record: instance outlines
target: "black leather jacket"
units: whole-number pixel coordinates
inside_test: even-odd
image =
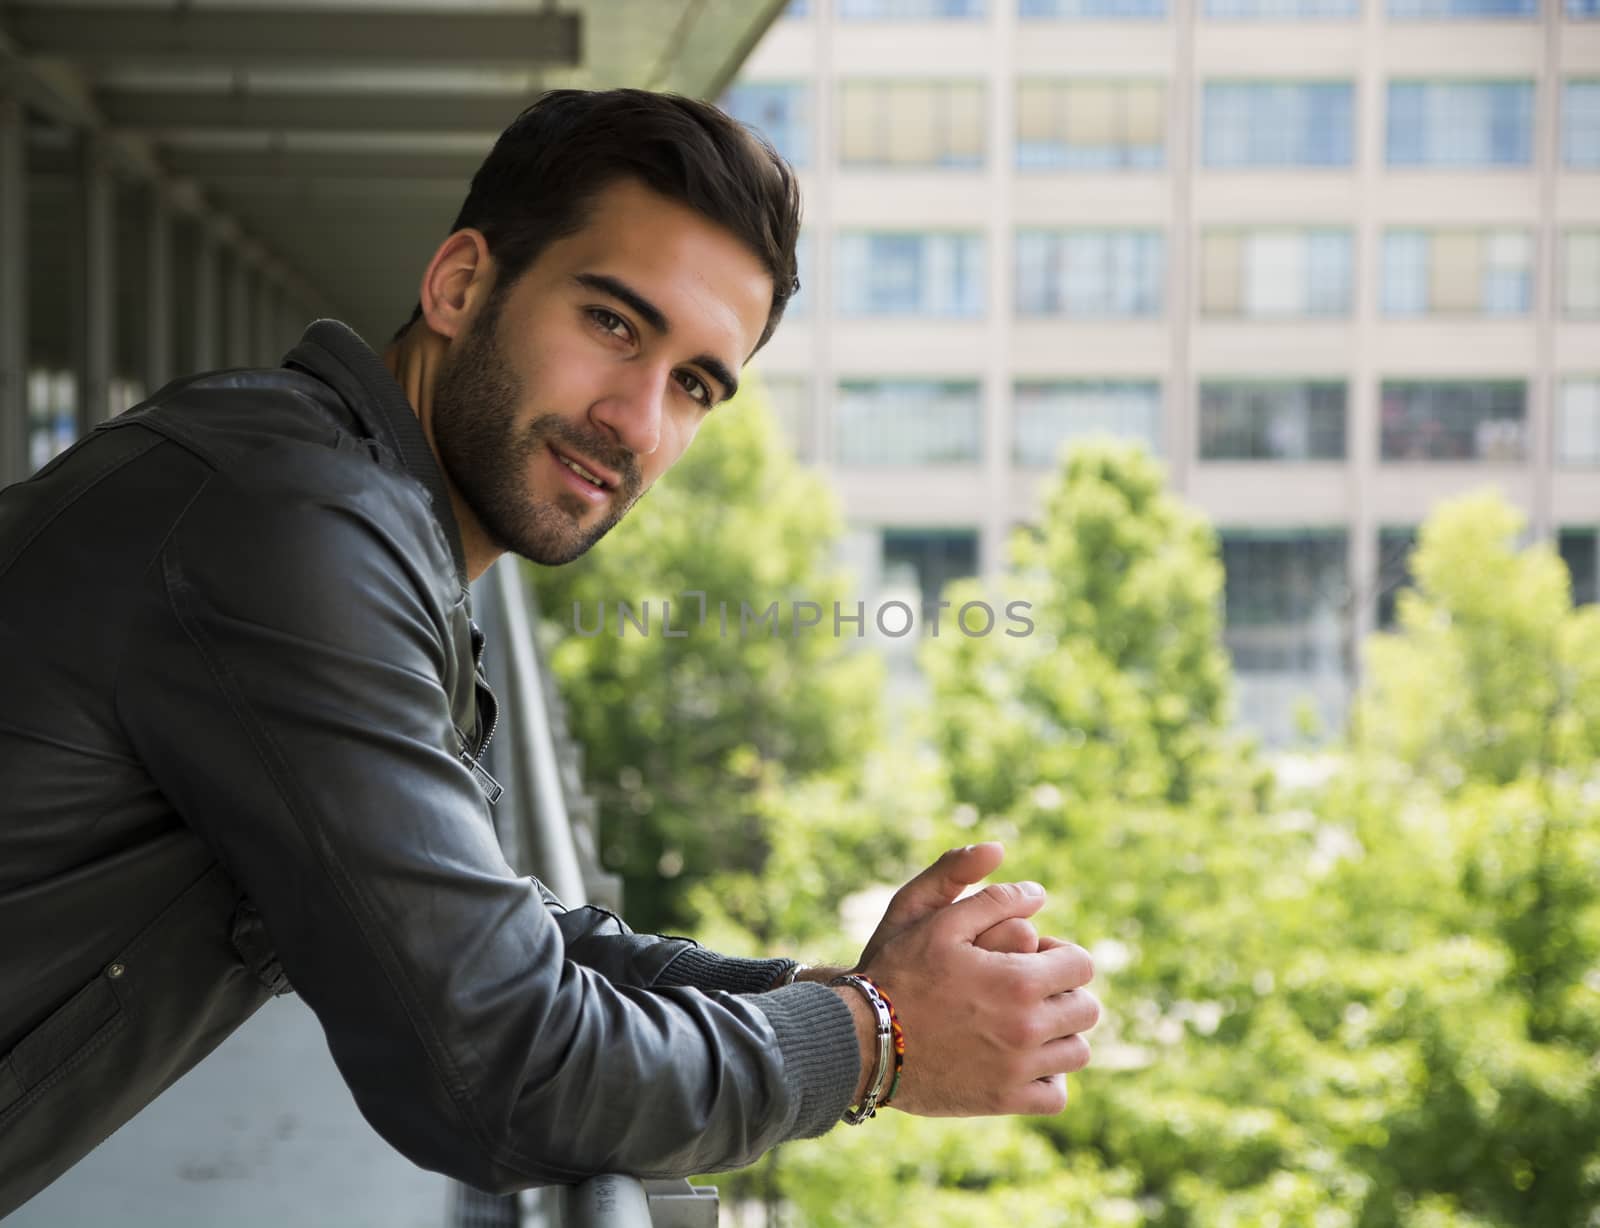
[[[35,476],[0,493],[0,1216],[30,1198],[208,1053],[288,980],[321,1019],[334,1059],[370,1123],[414,1162],[492,1191],[575,1180],[603,1171],[679,1176],[746,1163],[782,1140],[818,1134],[838,1119],[855,1085],[859,1061],[849,1009],[826,987],[805,983],[765,993],[785,962],[725,959],[684,940],[635,935],[601,909],[566,909],[503,860],[474,771],[494,703],[480,677],[459,535],[431,452],[404,395],[376,355],[342,324],[314,323],[280,369],[219,372],[179,381],[97,430]]]

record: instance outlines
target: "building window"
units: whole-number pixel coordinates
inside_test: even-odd
[[[740,121],[759,131],[793,167],[808,166],[810,146],[810,87],[805,83],[738,83],[727,91],[721,103],[722,109]]]
[[[1463,461],[1512,462],[1523,460],[1526,413],[1526,385],[1520,381],[1385,381],[1381,390],[1381,458],[1385,461]]]
[[[803,230],[796,238],[796,275],[800,284],[799,289],[788,302],[785,309],[785,318],[805,318],[811,312],[811,284],[814,273],[813,246],[811,234]]]
[[[1251,460],[1342,460],[1345,456],[1346,385],[1337,381],[1203,381],[1200,386],[1200,457],[1204,460],[1246,461]]]
[[[1337,19],[1352,18],[1359,15],[1359,0],[1206,0],[1205,11],[1207,17],[1227,19]]]
[[[1600,80],[1571,80],[1564,84],[1562,102],[1562,139],[1564,164],[1573,168],[1600,168]]]
[[[881,583],[884,589],[916,590],[931,625],[933,607],[945,587],[954,581],[974,577],[978,570],[978,536],[974,530],[927,530],[885,529],[882,535]],[[946,611],[940,619],[941,626],[947,626],[954,617],[954,611]]]
[[[1381,630],[1393,630],[1398,624],[1398,601],[1400,592],[1414,585],[1409,561],[1418,541],[1418,530],[1414,527],[1384,527],[1379,529],[1376,592],[1376,625]]]
[[[984,314],[985,280],[983,241],[979,234],[843,232],[837,242],[837,275],[840,314],[847,316],[885,316],[898,315],[975,318]]]
[[[790,19],[808,18],[811,14],[811,5],[810,0],[789,0],[781,15],[783,18]]]
[[[29,373],[27,384],[28,418],[28,458],[32,470],[38,470],[75,441],[78,433],[78,386],[76,374],[69,370],[35,369]]]
[[[1024,169],[1067,169],[1074,170],[1151,169],[1164,165],[1165,89],[1163,83],[1148,81],[1032,80],[1017,83],[1017,167]]]
[[[812,434],[811,381],[807,376],[798,374],[763,374],[760,383],[767,403],[785,440],[795,455],[804,460],[810,460]]]
[[[1023,19],[1163,19],[1166,14],[1166,0],[1019,0],[1019,17]]]
[[[985,15],[985,0],[838,0],[838,15],[845,20],[918,20],[959,18],[966,19],[982,19]]]
[[[1562,464],[1591,466],[1600,465],[1600,378],[1563,379],[1559,387],[1557,411],[1557,461]]]
[[[981,457],[981,404],[978,384],[972,381],[896,380],[840,381],[834,415],[837,462],[843,465],[917,465],[977,463]]]
[[[1225,639],[1237,671],[1306,671],[1343,669],[1346,612],[1348,597],[1346,534],[1342,529],[1292,531],[1220,531],[1221,555],[1225,576]]]
[[[1016,310],[1025,316],[1124,317],[1155,317],[1161,313],[1165,237],[1158,231],[1018,231],[1016,239]]]
[[[1579,231],[1569,230],[1563,236],[1562,304],[1564,313],[1570,316],[1592,316],[1600,314],[1600,230]]]
[[[1538,17],[1538,0],[1389,0],[1388,11],[1392,19],[1438,18],[1457,19]]]
[[[1533,238],[1529,232],[1517,230],[1473,231],[1433,231],[1391,229],[1384,235],[1382,307],[1386,315],[1526,315],[1532,307]]]
[[[984,159],[984,88],[980,82],[848,81],[840,85],[840,133],[841,163],[847,167],[921,166],[971,168],[980,166]]]
[[[1204,121],[1203,160],[1207,167],[1349,166],[1352,160],[1353,90],[1349,82],[1214,82],[1205,84],[1203,103]]]
[[[1566,0],[1566,13],[1569,18],[1587,18],[1600,17],[1600,0]]]
[[[1534,93],[1532,82],[1395,81],[1388,84],[1387,159],[1390,166],[1471,166],[1530,165],[1532,149]]]
[[[1255,318],[1281,318],[1349,315],[1352,293],[1350,232],[1343,230],[1306,230],[1214,230],[1203,233],[1201,249],[1201,310],[1204,315]]]
[[[1560,555],[1570,574],[1572,589],[1572,598],[1575,605],[1600,603],[1600,531],[1593,528],[1561,529],[1558,534],[1558,547]]]
[[[1159,453],[1160,413],[1160,385],[1152,381],[1074,380],[1070,381],[1018,381],[1013,388],[1014,420],[1014,459],[1021,466],[1044,467],[1056,465],[1062,448],[1095,435],[1108,435],[1141,443],[1152,453]]]

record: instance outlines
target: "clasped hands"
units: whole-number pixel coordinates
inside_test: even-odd
[[[1059,1113],[1067,1102],[1066,1074],[1083,1069],[1091,1055],[1083,1034],[1099,1021],[1100,1003],[1086,987],[1094,972],[1089,954],[1076,944],[1038,934],[1030,919],[1045,902],[1044,888],[1035,883],[993,883],[962,899],[961,893],[994,872],[1005,855],[1000,843],[983,843],[950,850],[896,893],[855,968],[877,982],[894,1003],[907,1037],[904,1075],[892,1107],[925,1117]],[[863,1042],[864,1067],[870,1064],[871,1021],[858,994],[845,990]]]

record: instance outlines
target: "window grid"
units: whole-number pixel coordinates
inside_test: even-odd
[[[1343,611],[1348,599],[1346,532],[1339,529],[1311,529],[1295,532],[1223,531],[1219,535],[1225,578],[1225,640],[1238,671],[1297,671],[1342,667],[1344,634]]]
[[[1381,630],[1393,630],[1398,624],[1398,601],[1400,592],[1413,586],[1410,559],[1420,537],[1417,527],[1391,527],[1380,528],[1378,536],[1376,625]]]
[[[1305,81],[1297,82],[1207,82],[1203,89],[1203,163],[1208,167],[1351,166],[1353,135],[1353,88],[1350,82]]]
[[[1100,318],[1155,317],[1161,313],[1165,238],[1160,231],[1126,230],[1087,230],[1047,231],[1022,229],[1016,234],[1016,309],[1019,315]]]
[[[1464,166],[1531,165],[1532,152],[1534,89],[1531,81],[1391,81],[1388,86],[1386,119],[1387,161],[1390,166]]]
[[[1525,315],[1532,309],[1533,241],[1531,232],[1520,230],[1432,230],[1390,229],[1384,234],[1382,308],[1387,316],[1451,315]]]
[[[1210,18],[1279,20],[1288,19],[1347,19],[1359,16],[1359,0],[1206,0],[1205,15]]]
[[[837,0],[839,17],[844,20],[916,20],[939,19],[981,19],[985,17],[986,0]]]
[[[1389,0],[1388,13],[1391,19],[1431,19],[1532,18],[1538,15],[1538,0]]]
[[[1575,466],[1600,466],[1600,378],[1570,378],[1562,381],[1558,392],[1556,446],[1558,463]]]
[[[841,380],[835,404],[835,449],[837,462],[844,465],[887,465],[972,464],[981,460],[981,407],[978,383],[971,381],[904,380]]]
[[[1600,229],[1594,230],[1567,230],[1563,235],[1562,305],[1564,314],[1574,317],[1587,317],[1600,315]]]
[[[984,163],[985,125],[983,84],[973,81],[847,81],[840,84],[839,132],[841,165],[848,167],[935,166],[949,168],[978,168]]]
[[[1048,467],[1056,464],[1062,448],[1099,434],[1138,441],[1154,455],[1160,452],[1160,384],[1155,381],[1098,380],[1059,380],[1051,381],[1017,381],[1013,388],[1014,423],[1013,456],[1019,466]]]
[[[1234,381],[1206,380],[1200,384],[1200,459],[1219,461],[1304,461],[1343,460],[1346,454],[1346,385],[1340,381]]]
[[[1205,231],[1201,237],[1201,314],[1217,317],[1270,318],[1329,317],[1349,315],[1352,297],[1351,232],[1334,229],[1277,229],[1239,230],[1218,228]]]
[[[1563,528],[1558,533],[1558,551],[1570,574],[1572,599],[1575,605],[1593,604],[1600,601],[1600,531],[1595,528]]]
[[[1563,86],[1562,107],[1562,140],[1564,165],[1573,168],[1600,168],[1600,80],[1568,80]]]
[[[1166,15],[1166,0],[1019,0],[1018,15],[1023,20],[1046,19],[1163,19]]]
[[[1525,459],[1526,385],[1521,381],[1384,381],[1381,394],[1381,459],[1386,462],[1441,461],[1517,462]]]
[[[919,316],[975,318],[984,314],[985,288],[983,236],[965,233],[855,232],[841,232],[836,247],[839,311],[842,316]]]
[[[804,83],[782,82],[740,82],[729,88],[721,103],[722,109],[739,121],[757,130],[768,139],[782,156],[794,167],[806,167],[810,161],[810,86]]]
[[[1160,168],[1164,162],[1165,112],[1165,85],[1158,81],[1068,80],[1032,80],[1017,82],[1016,166],[1021,169],[1062,169],[1083,170]]]

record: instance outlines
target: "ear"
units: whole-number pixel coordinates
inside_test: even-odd
[[[432,331],[452,340],[463,331],[480,303],[487,298],[494,282],[495,268],[484,235],[476,229],[467,228],[452,233],[436,250],[423,275],[419,295],[424,320]]]

